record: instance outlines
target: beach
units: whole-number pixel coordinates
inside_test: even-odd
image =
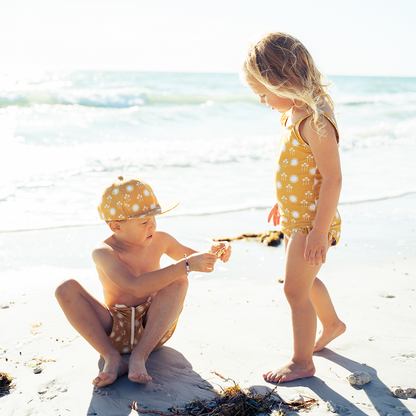
[[[102,388],[94,387],[91,383],[101,364],[99,355],[70,326],[54,297],[54,289],[62,279],[75,278],[99,299],[103,299],[100,285],[90,255],[92,247],[110,233],[104,223],[73,227],[61,227],[42,230],[0,233],[1,266],[0,317],[2,324],[0,370],[13,377],[13,389],[0,397],[0,415],[77,415],[123,416],[139,414],[129,407],[135,401],[140,409],[167,412],[170,407],[180,407],[195,398],[210,399],[215,395],[210,389],[218,390],[235,383],[263,394],[276,386],[263,380],[261,374],[289,360],[292,350],[290,311],[279,280],[284,279],[284,250],[282,246],[268,247],[258,242],[239,240],[232,243],[232,259],[226,264],[218,262],[212,274],[191,273],[188,293],[175,335],[162,348],[150,355],[146,368],[153,379],[148,385],[132,384],[125,375],[111,385]],[[275,391],[284,402],[302,397],[317,399],[317,404],[308,413],[312,415],[397,415],[416,414],[416,398],[397,398],[390,391],[393,387],[416,388],[416,207],[416,193],[409,193],[401,197],[340,205],[342,236],[339,245],[330,249],[327,262],[319,274],[329,290],[339,316],[347,324],[347,331],[314,356],[316,372],[314,377],[278,385]],[[211,215],[160,216],[157,227],[170,233],[183,243],[199,250],[207,249],[212,238],[235,237],[243,233],[260,232],[273,229],[267,222],[268,209],[250,209]],[[350,386],[347,376],[358,371],[369,373],[372,381],[360,387]],[[163,257],[162,266],[169,264],[169,259]]]
[[[55,287],[65,279],[76,279],[101,302],[104,298],[90,254],[94,246],[109,235],[109,228],[100,220],[96,208],[103,188],[118,175],[134,174],[149,182],[158,197],[180,199],[180,206],[158,218],[158,227],[196,250],[208,250],[213,239],[274,230],[267,222],[268,209],[275,203],[273,169],[279,141],[280,114],[260,105],[257,98],[241,83],[237,73],[185,73],[181,72],[95,71],[49,71],[0,74],[0,150],[4,156],[0,165],[0,323],[0,371],[13,377],[13,388],[0,396],[0,415],[78,415],[121,416],[138,414],[131,407],[134,401],[141,410],[167,412],[170,407],[180,407],[195,398],[212,399],[216,392],[235,383],[264,395],[276,386],[265,381],[261,375],[291,359],[292,337],[290,310],[283,292],[284,268],[284,246],[269,247],[255,241],[232,241],[232,258],[226,265],[218,262],[212,274],[191,273],[187,298],[174,336],[148,359],[147,370],[154,380],[147,385],[132,384],[125,375],[110,386],[95,389],[92,383],[102,363],[98,354],[69,325],[54,296]],[[309,414],[368,415],[403,415],[416,412],[416,398],[398,398],[389,391],[394,387],[416,388],[416,237],[416,189],[414,184],[416,137],[416,87],[415,78],[331,76],[339,130],[343,183],[339,207],[343,223],[340,243],[329,251],[328,260],[318,275],[328,287],[338,313],[347,326],[347,331],[315,356],[316,376],[277,386],[276,392],[283,401],[314,397],[318,403]],[[350,386],[347,377],[358,370],[369,374],[372,381],[360,388]],[[172,261],[162,257],[162,268]]]

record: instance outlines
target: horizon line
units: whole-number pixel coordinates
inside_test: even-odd
[[[27,67],[23,67],[12,65],[4,67],[0,69],[0,75],[9,75],[13,72],[21,72],[25,73],[36,72],[108,72],[120,72],[151,73],[165,73],[188,74],[226,74],[239,75],[239,71],[228,71],[224,70],[222,71],[218,70],[214,71],[184,70],[177,70],[141,69],[130,69],[126,68],[122,69],[108,68],[106,69],[102,68],[98,69],[88,68],[71,68],[49,67],[51,68],[37,66]],[[416,74],[412,75],[396,75],[378,74],[374,75],[366,74],[345,74],[335,73],[331,74],[329,73],[323,75],[327,77],[361,77],[384,78],[416,78]]]

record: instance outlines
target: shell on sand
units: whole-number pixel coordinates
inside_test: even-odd
[[[370,382],[371,381],[371,377],[368,373],[359,371],[360,372],[355,372],[351,374],[347,377],[348,382],[349,380],[350,385],[364,385]]]
[[[408,388],[405,390],[403,390],[400,386],[396,386],[391,388],[391,392],[395,397],[402,398],[412,398],[416,396],[416,388]]]
[[[405,392],[406,396],[406,397],[411,398],[412,398],[416,397],[416,388],[407,388]]]

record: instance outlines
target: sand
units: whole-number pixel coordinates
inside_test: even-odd
[[[55,287],[62,279],[75,278],[98,298],[103,298],[90,255],[92,245],[109,234],[105,225],[0,234],[0,319],[1,325],[0,370],[13,376],[14,389],[0,397],[0,415],[77,415],[123,416],[139,414],[129,407],[135,400],[141,409],[165,412],[172,406],[179,407],[196,397],[204,399],[214,397],[210,388],[219,389],[230,384],[217,376],[215,372],[244,386],[264,393],[275,386],[263,380],[262,373],[286,361],[291,356],[292,346],[290,311],[278,279],[284,279],[284,247],[266,247],[256,242],[234,241],[232,260],[226,264],[218,263],[213,274],[191,273],[189,291],[176,333],[166,345],[150,356],[147,368],[154,380],[147,385],[134,384],[124,376],[108,387],[98,388],[91,384],[101,364],[99,356],[68,324],[53,295]],[[390,393],[391,387],[416,388],[416,194],[401,198],[340,206],[343,222],[343,234],[339,245],[329,251],[328,261],[319,275],[329,289],[340,318],[347,324],[347,332],[314,357],[317,372],[314,377],[283,384],[277,387],[277,392],[284,401],[303,396],[316,398],[319,404],[308,413],[312,415],[395,415],[416,414],[416,398],[397,398]],[[171,233],[182,242],[200,250],[208,247],[210,238],[238,235],[245,232],[261,232],[272,228],[266,223],[267,213],[263,209],[202,217],[160,217],[159,228]],[[346,378],[356,370],[370,374],[371,382],[361,387],[352,387]],[[34,374],[36,366],[42,371]]]

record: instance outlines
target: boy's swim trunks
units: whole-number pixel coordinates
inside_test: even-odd
[[[275,169],[276,193],[281,219],[282,232],[289,238],[293,231],[306,236],[312,229],[316,214],[319,207],[319,193],[322,182],[322,178],[309,146],[303,139],[299,131],[301,123],[311,115],[306,116],[290,126],[286,126],[288,115],[283,113],[281,120],[282,132]],[[337,209],[333,218],[329,232],[328,238],[335,240],[335,245],[339,242],[341,231],[341,219]],[[328,114],[324,113],[325,118],[334,126],[338,142],[339,136],[336,124]]]
[[[124,305],[119,305],[113,306],[103,305],[107,308],[113,319],[113,325],[111,334],[109,336],[110,340],[115,348],[122,354],[127,354],[131,352],[140,340],[144,329],[146,313],[152,301],[148,301],[136,307],[127,307]],[[162,346],[165,342],[171,338],[176,328],[179,317],[154,348],[155,351]]]

